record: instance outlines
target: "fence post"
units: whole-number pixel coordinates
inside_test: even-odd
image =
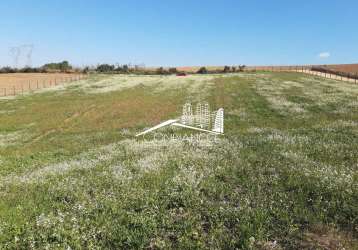
[[[13,85],[13,89],[14,97],[16,94],[15,85],[14,87]]]
[[[24,95],[24,92],[23,83],[21,83],[21,87],[22,95]]]

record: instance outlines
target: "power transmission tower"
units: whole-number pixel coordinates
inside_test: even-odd
[[[15,46],[10,48],[10,54],[13,58],[13,66],[14,68],[18,68],[20,66],[19,61],[20,60],[22,59],[22,54],[25,53],[25,62],[24,66],[27,67],[31,67],[32,65],[32,54],[34,49],[34,45],[32,44],[23,44],[25,45]]]
[[[34,45],[32,44],[26,44],[28,45],[23,45],[23,48],[27,51],[26,56],[26,62],[25,66],[27,67],[31,67],[32,65],[32,54],[34,49]]]
[[[10,54],[13,58],[13,67],[16,68],[18,67],[18,62],[21,55],[21,47],[11,47],[10,50]]]

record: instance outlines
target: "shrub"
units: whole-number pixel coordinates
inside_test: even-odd
[[[230,67],[228,66],[224,66],[224,68],[223,72],[226,73],[230,72]]]
[[[96,69],[96,71],[101,72],[103,73],[108,72],[114,71],[115,66],[114,65],[104,64],[100,64],[102,65],[98,65]]]
[[[36,68],[26,67],[24,68],[23,68],[19,70],[18,71],[18,72],[23,73],[40,73],[41,71],[41,69],[40,68]]]
[[[42,66],[43,69],[47,71],[58,70],[58,71],[65,72],[72,69],[72,67],[69,63],[68,61],[61,61],[63,62],[55,63],[49,63]]]
[[[90,70],[88,66],[87,66],[83,68],[82,73],[86,74],[89,73]]]
[[[157,74],[161,75],[168,74],[168,70],[167,72],[163,67],[159,67],[156,71]]]
[[[208,72],[209,71],[205,68],[207,67],[202,67],[196,72],[199,74],[207,74]]]
[[[8,67],[4,67],[0,69],[0,73],[16,73],[17,70],[13,68],[6,66]]]
[[[170,68],[169,69],[169,73],[172,74],[177,74],[178,72],[176,68],[174,67]]]
[[[241,65],[239,66],[239,70],[240,72],[244,71],[244,70],[246,66],[247,65]]]
[[[126,65],[122,65],[122,72],[126,72],[124,73],[129,72],[129,66],[125,64]]]

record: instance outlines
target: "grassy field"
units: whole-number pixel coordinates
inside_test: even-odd
[[[45,90],[12,99],[0,98],[0,249],[63,249],[138,248],[161,249],[173,248],[186,249],[282,249],[322,248],[329,249],[358,249],[358,154],[358,86],[352,84],[295,73],[277,73],[243,73],[227,75],[161,76],[98,75],[58,88]],[[158,140],[150,136],[138,139],[133,136],[145,128],[180,115],[182,105],[188,101],[194,102],[207,100],[212,108],[225,107],[225,135],[214,139],[206,138],[199,141]],[[161,133],[170,133],[174,131],[166,130]]]

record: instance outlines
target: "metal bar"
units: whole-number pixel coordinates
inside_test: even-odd
[[[223,134],[221,133],[209,130],[198,128],[182,124],[178,123],[174,122],[176,123],[174,123],[170,125],[181,127],[190,129],[194,130],[203,131],[201,132],[206,132],[219,135],[219,134]]]
[[[159,124],[155,126],[140,133],[135,136],[137,137],[143,135],[158,129],[172,124],[178,121],[179,120],[171,119],[173,120],[169,120]]]

